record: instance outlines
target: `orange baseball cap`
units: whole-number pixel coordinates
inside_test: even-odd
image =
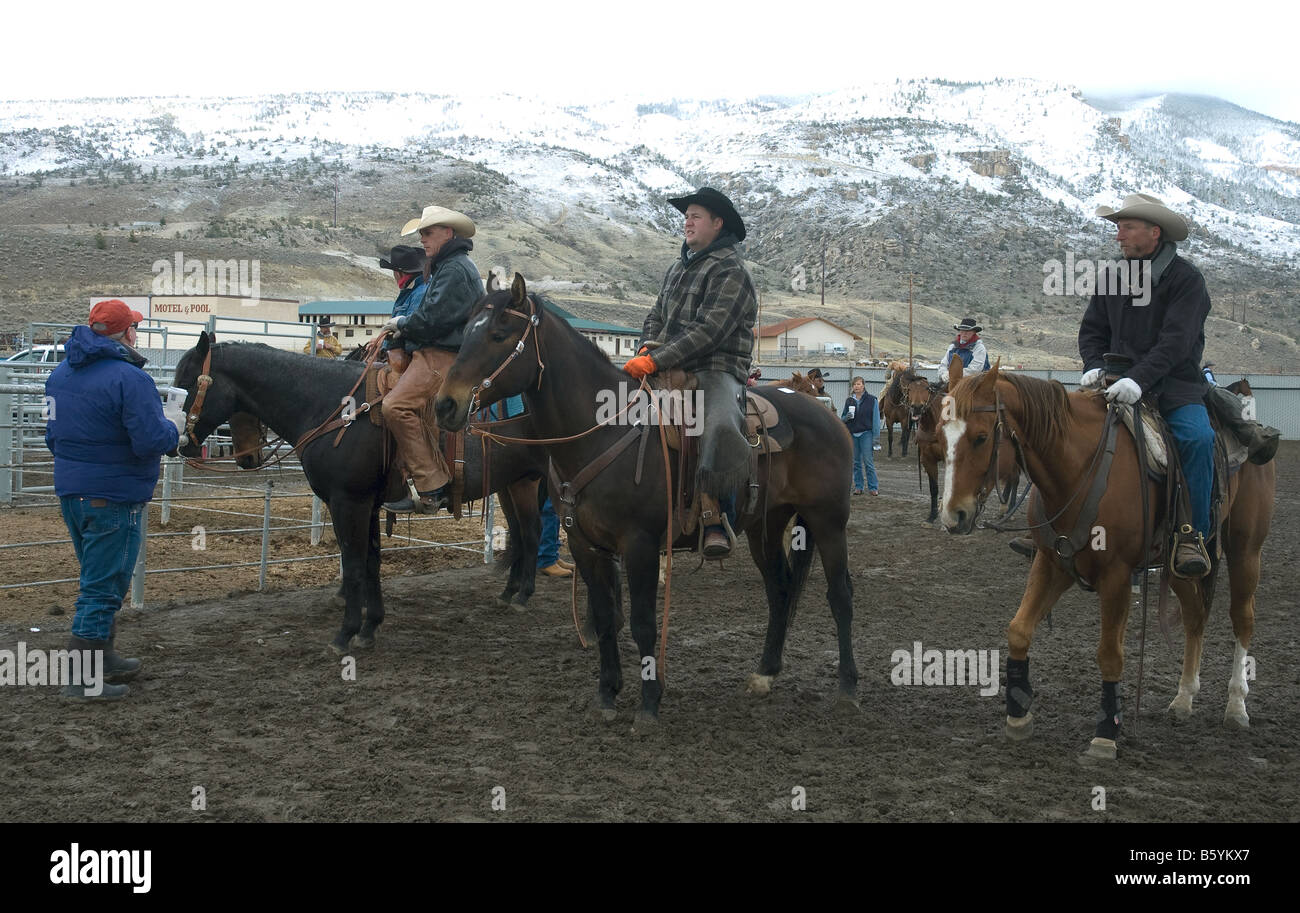
[[[93,327],[100,322],[106,327],[102,335],[113,335],[123,331],[130,326],[145,320],[142,314],[133,310],[124,302],[118,299],[108,299],[97,303],[92,307],[87,323]]]

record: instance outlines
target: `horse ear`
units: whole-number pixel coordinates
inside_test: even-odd
[[[198,342],[195,347],[199,356],[206,356],[209,350],[210,340],[207,331],[201,331]]]
[[[981,377],[979,383],[979,388],[982,392],[986,392],[994,387],[999,377],[1000,359],[999,355],[992,368]]]
[[[512,302],[516,307],[521,307],[526,303],[527,292],[525,280],[520,273],[516,272],[511,288]]]

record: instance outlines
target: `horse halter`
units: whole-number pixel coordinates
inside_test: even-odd
[[[995,387],[995,403],[991,405],[973,406],[971,412],[995,412],[995,423],[990,460],[981,486],[976,495],[976,518],[981,513],[990,491],[996,494],[1000,504],[1006,505],[1006,499],[998,485],[998,468],[1000,453],[1000,443],[1004,433],[1008,436],[1014,448],[1017,465],[1024,471],[1028,479],[1029,473],[1020,443],[1014,431],[1006,426],[1006,405]]]
[[[524,313],[509,307],[503,308],[503,313],[521,318],[527,322],[525,330],[515,347],[501,364],[487,377],[471,389],[469,413],[479,412],[478,396],[479,391],[489,389],[492,383],[525,349],[527,340],[535,329],[540,338],[540,316],[537,311],[537,306],[532,294],[525,295],[529,305],[529,313]],[[539,339],[535,339],[534,344],[537,354],[537,363],[539,368],[537,385],[539,390],[545,367],[541,357]],[[494,304],[485,304],[482,309],[490,311],[494,309]]]

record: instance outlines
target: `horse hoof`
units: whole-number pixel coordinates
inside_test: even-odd
[[[658,731],[659,727],[659,720],[657,716],[646,711],[642,710],[637,712],[631,730],[633,734],[642,735],[650,734]]]
[[[855,696],[841,693],[836,696],[833,706],[833,712],[836,716],[846,718],[854,718],[860,715],[861,711],[860,701]]]
[[[359,648],[373,648],[375,645],[375,637],[373,633],[368,634],[363,632],[358,634],[355,638],[354,643]]]
[[[332,607],[337,608],[342,608],[346,607],[346,598],[339,594],[334,594],[330,600]]]
[[[526,614],[529,608],[526,600],[516,600],[509,603],[509,607],[514,613],[521,614]]]
[[[1088,748],[1081,756],[1082,761],[1114,761],[1117,757],[1117,744],[1115,740],[1098,737],[1094,737]]]
[[[342,656],[348,654],[352,638],[349,638],[345,641],[340,642],[340,639],[337,638],[329,644],[330,648],[336,655]]]
[[[1249,718],[1244,710],[1239,713],[1231,711],[1225,711],[1224,720],[1224,724],[1232,726],[1242,730],[1248,730],[1250,727]]]
[[[764,697],[769,696],[774,676],[764,675],[756,673],[751,673],[747,681],[747,690],[749,694],[758,697]]]
[[[1033,720],[1032,713],[1027,713],[1022,718],[1007,716],[1005,731],[1007,738],[1013,741],[1025,741],[1032,735],[1033,727]]]
[[[511,604],[510,598],[503,596],[498,596],[495,601],[497,606],[500,608],[509,608]]]
[[[1182,702],[1176,697],[1167,708],[1167,712],[1171,714],[1176,721],[1184,721],[1188,719],[1192,716],[1192,706],[1190,702]]]

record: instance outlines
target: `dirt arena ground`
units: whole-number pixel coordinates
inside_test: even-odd
[[[1178,725],[1163,710],[1174,694],[1181,657],[1149,623],[1141,719],[1134,709],[1139,619],[1131,617],[1124,691],[1126,726],[1118,761],[1097,767],[1078,760],[1092,733],[1099,691],[1096,600],[1076,590],[1066,595],[1032,647],[1036,732],[1028,743],[1008,743],[1003,734],[1004,700],[972,686],[895,686],[893,652],[914,648],[999,650],[999,680],[1006,658],[1005,628],[1020,598],[1028,565],[990,531],[959,539],[925,526],[913,461],[881,459],[882,498],[855,498],[851,529],[861,713],[846,716],[832,710],[837,651],[818,562],[786,647],[785,668],[768,699],[754,699],[743,688],[760,652],[767,613],[758,577],[747,558],[696,573],[684,555],[676,565],[662,725],[649,736],[630,732],[637,701],[635,649],[626,631],[620,636],[626,682],[615,724],[596,723],[586,712],[595,691],[597,656],[580,648],[571,623],[568,582],[543,578],[526,614],[496,607],[501,580],[469,552],[385,555],[386,618],[375,649],[355,652],[355,682],[326,644],[339,625],[330,560],[279,566],[259,594],[256,569],[150,576],[144,609],[123,611],[118,641],[146,663],[127,700],[110,706],[72,706],[47,687],[4,687],[0,699],[0,821],[774,820],[863,821],[1295,821],[1300,815],[1300,671],[1291,660],[1300,638],[1294,571],[1300,539],[1300,445],[1287,443],[1279,455],[1278,500],[1258,600],[1249,732],[1222,724],[1232,643],[1224,586],[1209,626],[1197,713]],[[74,586],[2,591],[0,598],[0,649],[65,645]],[[49,545],[37,551],[0,550],[7,583],[75,575],[75,565]],[[65,536],[54,511],[0,511],[4,543]],[[332,535],[313,548],[301,530],[276,535],[271,557],[333,552]],[[174,555],[151,542],[150,567],[194,562],[189,537],[178,537]],[[258,539],[251,537],[237,560],[256,560]],[[210,534],[210,557],[235,555]],[[1105,810],[1094,809],[1097,786],[1105,788]],[[462,538],[478,536],[477,521],[466,521]],[[207,808],[194,809],[195,788],[202,787]],[[297,509],[276,501],[277,516]]]

